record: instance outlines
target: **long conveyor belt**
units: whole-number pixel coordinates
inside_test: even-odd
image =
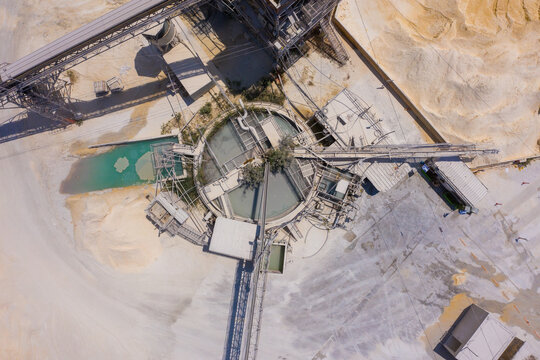
[[[174,16],[194,5],[199,4],[205,0],[132,0],[89,23],[67,34],[10,64],[0,65],[0,98],[6,97],[10,92],[19,91],[58,71],[62,71],[111,48],[159,24],[168,17]]]

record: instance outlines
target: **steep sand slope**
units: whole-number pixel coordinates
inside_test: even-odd
[[[502,150],[502,157],[510,158],[539,152],[537,141],[540,137],[540,117],[538,113],[540,104],[540,0],[482,1],[456,0],[445,1],[425,0],[383,0],[377,1],[343,0],[335,16],[365,49],[377,60],[389,75],[419,107],[448,141],[485,142],[493,143]]]

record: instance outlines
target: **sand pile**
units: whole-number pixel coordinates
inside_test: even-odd
[[[142,186],[110,190],[102,193],[83,194],[71,196],[67,200],[67,204],[71,211],[73,220],[75,241],[78,246],[88,251],[101,263],[121,271],[131,272],[140,270],[152,263],[160,256],[162,249],[157,232],[151,223],[146,219],[144,209],[149,204],[145,196],[152,193],[151,187]]]
[[[461,0],[442,1],[419,0],[384,0],[378,1],[344,0],[335,16],[368,52],[372,54],[390,76],[419,107],[448,141],[465,142],[494,143],[502,152],[501,157],[508,158],[532,154],[539,151],[537,142],[540,137],[540,117],[538,113],[540,104],[540,0],[483,1]]]

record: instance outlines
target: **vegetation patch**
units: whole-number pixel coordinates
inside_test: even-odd
[[[280,171],[289,166],[293,158],[292,151],[294,144],[290,137],[285,137],[281,142],[279,147],[268,150],[265,155],[265,162],[269,164],[270,169],[273,173]]]
[[[186,128],[181,132],[182,141],[184,144],[193,145],[195,146],[199,140],[201,135],[205,131],[205,127],[204,127],[196,129]]]
[[[210,102],[206,102],[199,110],[199,114],[203,116],[209,116],[212,112],[212,103]]]
[[[176,113],[175,116],[163,124],[161,126],[161,135],[171,134],[173,129],[178,129],[180,128],[180,124],[182,117],[181,113]]]
[[[73,70],[71,69],[66,71],[66,74],[69,79],[71,83],[71,84],[75,84],[79,79],[79,75]]]
[[[243,100],[248,101],[260,101],[274,103],[279,105],[283,105],[285,101],[285,96],[278,88],[274,86],[273,81],[271,77],[264,77],[256,83],[241,92],[241,96]]]
[[[242,168],[242,174],[243,182],[249,187],[256,187],[263,182],[264,178],[264,164],[254,164],[251,162],[247,164]]]

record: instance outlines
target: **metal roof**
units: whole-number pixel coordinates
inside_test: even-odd
[[[465,164],[458,158],[449,158],[448,161],[442,160],[434,162],[440,173],[447,182],[458,194],[461,198],[472,206],[477,207],[478,203],[486,196],[488,191],[486,187],[473,173],[466,164]]]
[[[141,17],[155,9],[163,7],[170,3],[176,2],[174,0],[133,0],[109,12],[95,20],[65,35],[12,63],[7,65],[0,70],[0,78],[2,82],[18,77],[39,66],[44,66],[65,54],[73,51],[104,36],[104,34],[111,33],[122,25],[133,21],[133,18]]]
[[[209,251],[241,259],[251,260],[253,256],[253,246],[256,239],[258,227],[257,225],[245,222],[222,217],[218,217],[216,220],[209,247]]]
[[[404,179],[411,170],[410,164],[404,163],[400,164],[387,162],[375,162],[371,164],[365,163],[368,166],[365,170],[364,175],[373,185],[378,191],[383,192],[387,191]]]
[[[161,192],[156,196],[155,200],[172,216],[182,225],[190,216],[182,209],[175,204],[172,204],[170,200],[168,200],[166,196],[170,197],[172,196],[170,192]]]
[[[444,341],[443,345],[457,360],[498,359],[514,338],[514,334],[493,315],[474,304],[465,309],[460,317],[449,331],[449,336]]]
[[[194,97],[203,89],[205,89],[212,84],[212,80],[207,73],[205,66],[199,58],[195,56],[193,52],[188,47],[182,43],[180,43],[162,56],[170,69],[178,79],[190,96]]]
[[[464,310],[458,321],[456,322],[451,330],[452,337],[448,338],[444,345],[455,356],[471,338],[481,325],[482,323],[488,315],[486,311],[474,304],[472,304]],[[450,340],[454,346],[448,346]],[[459,343],[455,343],[453,339],[456,339]]]

